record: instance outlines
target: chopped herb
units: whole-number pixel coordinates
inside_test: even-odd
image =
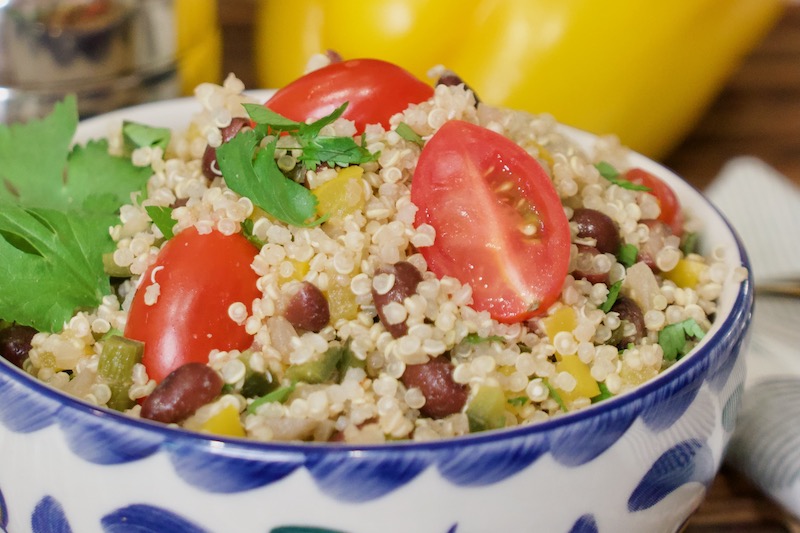
[[[299,158],[307,167],[312,168],[323,162],[331,166],[346,166],[375,160],[377,156],[366,149],[352,138],[320,136],[320,130],[341,116],[347,106],[346,102],[329,115],[309,124],[293,121],[259,105],[245,104],[245,108],[253,121],[257,124],[256,128],[240,132],[233,139],[217,148],[217,160],[227,185],[235,192],[252,200],[254,204],[282,222],[296,226],[307,227],[321,224],[327,217],[318,218],[316,210],[318,202],[316,197],[309,189],[285,176],[278,167],[274,157],[278,138],[273,139],[261,148],[260,143],[268,133],[284,132],[294,136],[302,153]]]
[[[148,215],[156,226],[161,232],[165,239],[171,239],[174,235],[173,228],[175,224],[175,220],[172,219],[172,208],[163,206],[146,206],[145,209]]]
[[[267,243],[254,235],[254,221],[249,218],[243,221],[241,225],[243,234],[251,243],[259,249],[260,249]]]
[[[343,166],[366,163],[375,159],[372,153],[355,142],[353,138],[347,137],[325,137],[319,136],[303,145],[299,160],[303,161],[308,167],[313,168],[323,162],[332,167],[336,165]]]
[[[693,345],[691,339],[700,340],[705,336],[705,332],[694,319],[690,318],[680,322],[666,326],[659,332],[658,343],[662,348],[664,353],[664,359],[670,362],[677,361],[687,353]]]
[[[412,129],[407,123],[401,122],[395,129],[396,133],[402,138],[410,142],[412,142],[420,146],[424,146],[424,142],[423,138]]]
[[[498,335],[494,335],[487,337],[483,337],[475,333],[471,333],[464,337],[463,341],[469,344],[475,345],[488,342],[503,342],[504,338]]]
[[[604,382],[598,382],[598,386],[600,390],[600,394],[597,395],[591,398],[591,403],[597,403],[607,399],[613,397],[613,395],[608,389],[608,388]]]
[[[595,166],[599,171],[601,176],[610,182],[622,188],[637,191],[650,191],[651,189],[643,185],[636,184],[621,177],[620,173],[614,166],[607,162],[602,161],[595,164]]]
[[[635,245],[631,244],[623,244],[619,249],[617,255],[617,260],[627,268],[631,267],[632,265],[636,263],[638,256],[638,249]]]
[[[608,295],[604,303],[599,307],[603,312],[608,313],[611,309],[616,301],[619,295],[623,281],[619,280],[610,286]]]
[[[248,405],[247,410],[248,414],[254,414],[260,406],[266,403],[276,402],[281,403],[285,402],[289,396],[296,388],[296,383],[292,383],[291,385],[280,387],[267,394],[256,399]]]
[[[686,232],[683,237],[681,241],[680,248],[685,256],[697,252],[699,241],[699,234],[696,232]]]
[[[556,390],[550,383],[546,378],[543,382],[547,387],[549,391],[550,397],[558,404],[560,408],[563,412],[567,412],[568,410],[564,401],[560,395]]]
[[[22,124],[0,125],[0,255],[0,317],[49,332],[59,331],[77,308],[98,306],[105,295],[111,292],[108,276],[104,270],[103,256],[115,248],[107,229],[118,221],[118,207],[129,201],[132,192],[142,190],[153,170],[134,166],[128,159],[109,155],[107,141],[91,141],[84,146],[71,147],[78,120],[76,99],[71,96],[58,103],[47,117]]]
[[[510,398],[506,401],[511,405],[516,407],[520,407],[526,404],[529,400],[527,396],[521,396],[519,397]]]
[[[283,222],[296,226],[307,227],[317,225],[325,220],[316,217],[317,199],[310,190],[288,178],[280,171],[274,156],[277,138],[256,152],[256,147],[260,140],[254,130],[241,132],[228,142],[217,148],[217,160],[227,185],[235,192],[252,200],[254,204]]]
[[[158,147],[165,151],[170,141],[171,133],[169,128],[154,127],[124,120],[122,129],[124,146],[127,152],[129,153],[138,148],[147,147]]]
[[[320,136],[321,129],[332,123],[342,115],[348,104],[344,103],[330,114],[309,124],[293,121],[260,105],[252,104],[243,105],[251,118],[258,126],[257,131],[260,138],[269,133],[282,132],[292,134],[299,143],[298,148],[303,151],[299,159],[312,168],[324,162],[330,166],[358,164],[376,160],[376,155],[371,153],[361,145],[357,144],[352,137],[340,137]]]

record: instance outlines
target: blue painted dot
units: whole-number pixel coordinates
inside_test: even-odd
[[[681,486],[690,482],[697,482],[708,485],[714,476],[715,466],[712,452],[708,445],[696,439],[691,439],[683,442],[668,450],[658,458],[634,490],[628,501],[628,509],[632,512],[646,510],[657,504],[667,496]]]
[[[61,504],[54,498],[50,496],[45,496],[39,501],[35,507],[31,517],[31,528],[34,533],[72,533],[72,530],[68,522]]]
[[[155,506],[143,504],[134,504],[114,511],[100,519],[104,533],[207,533],[207,530],[185,518],[171,511]]]
[[[578,519],[569,531],[569,533],[598,533],[598,529],[596,521],[593,515],[589,514],[585,514]]]

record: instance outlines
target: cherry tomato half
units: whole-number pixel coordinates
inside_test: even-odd
[[[678,199],[671,187],[658,177],[643,169],[639,168],[632,168],[626,172],[625,178],[634,183],[648,187],[650,194],[654,195],[658,201],[661,211],[658,219],[670,226],[673,235],[681,236],[683,233],[683,227],[684,219],[682,209]]]
[[[145,273],[132,302],[125,331],[126,337],[144,342],[143,362],[150,378],[160,382],[172,371],[185,363],[194,362],[207,363],[209,352],[213,349],[227,350],[248,348],[252,343],[252,337],[229,317],[228,309],[231,304],[242,301],[248,309],[260,292],[256,286],[258,276],[250,266],[258,250],[241,234],[226,236],[216,230],[202,235],[194,228],[188,228],[175,236],[162,248],[155,263]],[[159,294],[153,306],[145,302],[146,290],[158,283]]]
[[[437,231],[433,246],[418,249],[427,260],[429,269],[439,276],[449,275],[470,284],[473,290],[473,306],[479,310],[486,310],[497,320],[510,323],[523,320],[544,312],[559,296],[567,274],[570,251],[570,229],[562,205],[549,177],[535,159],[509,139],[482,127],[455,120],[445,123],[423,148],[412,181],[411,200],[419,208],[414,225],[429,224]]]
[[[328,115],[345,102],[350,102],[342,117],[354,121],[357,130],[362,133],[366,125],[379,123],[388,129],[391,116],[406,109],[409,104],[425,101],[433,95],[433,88],[400,67],[386,61],[371,59],[354,59],[334,63],[309,73],[280,89],[264,105],[277,113],[299,122],[321,118]]]

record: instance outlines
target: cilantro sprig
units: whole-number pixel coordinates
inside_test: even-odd
[[[706,335],[701,326],[694,319],[691,318],[666,326],[659,332],[658,339],[658,344],[662,347],[664,354],[664,359],[669,362],[673,362],[678,360],[691,350],[695,343],[692,341],[699,341]]]
[[[77,101],[71,96],[58,103],[47,117],[26,123],[0,127],[0,258],[0,318],[31,326],[41,331],[58,331],[78,308],[98,306],[104,295],[110,293],[110,283],[103,267],[103,255],[115,249],[107,228],[118,221],[119,206],[129,201],[132,191],[143,191],[152,169],[135,167],[128,159],[109,155],[107,141],[91,141],[84,146],[71,144],[78,124]]]
[[[623,178],[618,170],[611,164],[605,161],[601,161],[594,165],[597,169],[602,177],[614,184],[625,189],[637,191],[652,191],[649,187],[635,183]]]
[[[311,190],[285,176],[278,166],[275,158],[278,136],[262,145],[262,141],[270,134],[290,134],[298,142],[294,148],[302,151],[300,159],[307,167],[315,167],[322,163],[332,166],[345,166],[373,161],[377,156],[349,137],[321,136],[321,130],[341,116],[347,104],[342,105],[329,115],[310,123],[303,123],[290,120],[261,105],[245,104],[245,109],[257,127],[242,132],[216,149],[218,164],[229,188],[241,195],[250,198],[254,204],[282,222],[295,226],[308,227],[320,224],[326,220],[325,216],[319,217],[317,213],[318,200]]]

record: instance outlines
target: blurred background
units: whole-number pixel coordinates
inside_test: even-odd
[[[754,156],[800,185],[800,2],[789,0],[605,0],[349,0],[343,3],[326,0],[0,0],[0,122],[13,122],[39,115],[67,91],[77,92],[84,117],[142,101],[186,95],[202,81],[220,82],[232,71],[250,88],[275,88],[300,75],[310,54],[334,50],[346,58],[371,56],[392,60],[423,78],[430,67],[442,63],[462,77],[485,102],[552,114],[560,121],[600,134],[615,133],[629,146],[664,163],[700,189],[707,187],[728,161],[742,155]],[[800,525],[730,468],[724,468],[708,498],[687,527],[686,532],[800,532]]]

